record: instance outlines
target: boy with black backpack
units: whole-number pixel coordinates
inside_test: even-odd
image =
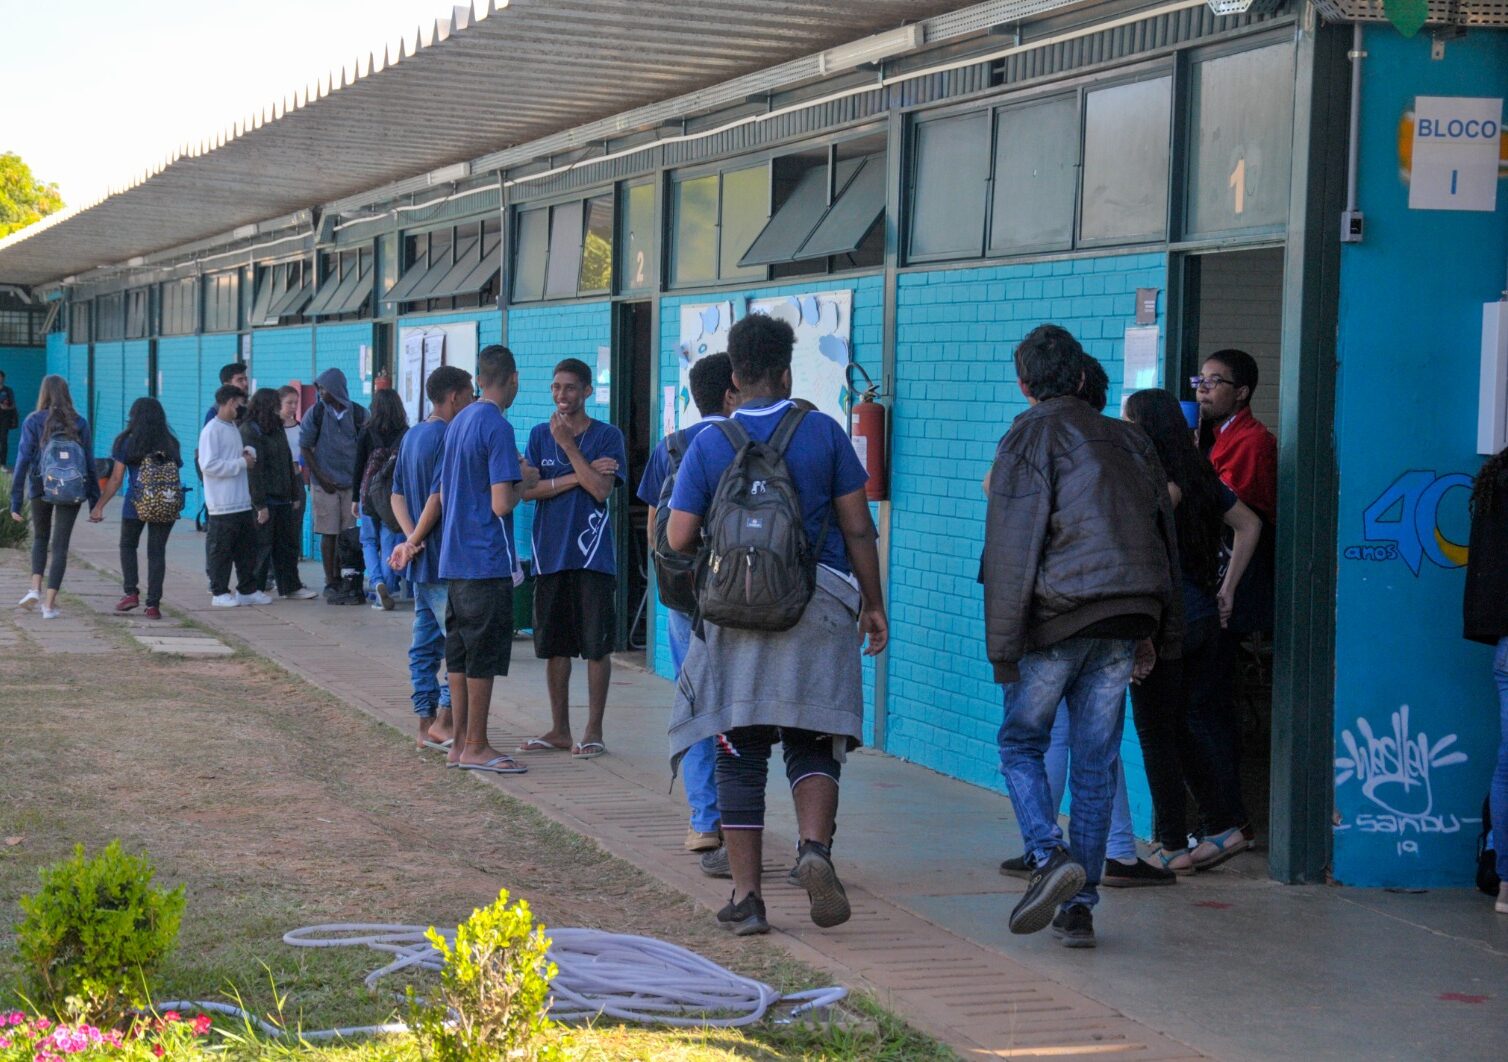
[[[670,730],[672,768],[697,741],[716,736],[718,806],[735,889],[717,921],[738,935],[769,932],[760,891],[765,787],[771,746],[781,743],[800,833],[794,879],[809,893],[812,922],[824,928],[847,921],[849,904],[830,857],[842,760],[862,741],[861,655],[882,652],[888,637],[873,524],[863,490],[868,476],[843,428],[826,415],[799,410],[790,402],[793,331],[782,321],[755,313],[733,325],[727,341],[734,383],[743,401],[733,416],[698,435],[681,463],[670,501],[668,544],[685,553],[698,552],[697,600],[700,623],[680,674]]]
[[[352,504],[362,469],[356,466],[357,440],[367,419],[367,410],[349,399],[346,378],[341,369],[331,368],[320,374],[316,381],[318,400],[305,414],[301,425],[300,448],[303,465],[312,482],[313,531],[321,537],[321,555],[326,582],[325,597],[330,604],[360,603],[360,594],[354,603],[347,589],[342,586],[341,566],[336,546],[341,532],[356,525]]]
[[[667,609],[667,631],[674,672],[679,673],[689,646],[695,601],[693,558],[670,548],[668,543],[669,503],[679,466],[692,441],[716,422],[727,419],[738,406],[738,394],[732,383],[731,361],[726,354],[712,354],[697,361],[690,370],[690,391],[702,419],[662,439],[652,452],[636,495],[648,505],[648,547],[655,571],[658,597]],[[681,762],[683,783],[690,810],[690,823],[684,848],[691,853],[717,850],[721,844],[715,777],[715,746],[712,738],[703,739],[687,750]]]

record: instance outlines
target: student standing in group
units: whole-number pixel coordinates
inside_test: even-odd
[[[303,486],[288,443],[282,413],[282,399],[276,390],[261,387],[252,396],[240,429],[243,443],[253,449],[255,456],[248,470],[248,484],[255,519],[256,557],[254,564],[258,589],[265,593],[275,585],[281,597],[305,601],[319,596],[317,592],[303,586],[299,572],[298,527],[302,522],[304,499]]]
[[[1137,644],[1153,636],[1163,659],[1179,656],[1182,608],[1176,589],[1177,550],[1171,501],[1151,443],[1140,429],[1097,413],[1081,396],[1085,353],[1071,334],[1054,324],[1034,329],[1014,351],[1019,388],[1030,404],[1000,441],[993,466],[980,578],[984,591],[987,654],[1004,689],[1004,718],[999,735],[1001,766],[1033,871],[1025,893],[1008,918],[1011,933],[1034,933],[1051,925],[1069,947],[1094,947],[1092,908],[1097,902],[1120,750],[1127,684],[1151,669],[1152,659],[1138,658]],[[1071,799],[1069,848],[1064,846],[1042,759],[1060,703],[1066,700],[1069,718]]]
[[[1152,389],[1131,394],[1125,404],[1125,419],[1145,431],[1156,450],[1175,509],[1185,629],[1181,659],[1158,659],[1150,674],[1131,690],[1133,714],[1154,809],[1154,831],[1160,846],[1152,855],[1154,864],[1175,872],[1210,869],[1248,846],[1240,830],[1244,821],[1238,780],[1226,772],[1211,769],[1215,751],[1198,745],[1189,721],[1222,710],[1214,698],[1221,679],[1218,643],[1222,626],[1229,621],[1238,589],[1262,534],[1261,521],[1220,479],[1197,449],[1177,399],[1168,391]],[[1199,844],[1189,851],[1186,806],[1188,793],[1193,793],[1200,813]],[[1221,572],[1221,539],[1226,527],[1233,535],[1229,558]]]
[[[738,936],[768,932],[761,882],[766,779],[772,746],[781,743],[799,830],[795,880],[808,892],[812,922],[826,928],[848,920],[851,908],[831,860],[842,761],[862,740],[863,699],[860,655],[882,652],[888,637],[874,529],[864,491],[868,476],[843,428],[829,416],[795,410],[790,400],[793,330],[785,322],[756,313],[737,322],[729,332],[728,352],[741,405],[731,418],[697,435],[681,464],[670,501],[669,544],[688,554],[700,548],[704,525],[716,536],[729,522],[718,503],[722,482],[745,438],[766,444],[766,452],[782,452],[786,480],[774,488],[780,506],[743,521],[800,522],[805,554],[770,567],[771,576],[795,576],[790,564],[800,565],[816,585],[794,625],[784,630],[753,630],[703,619],[680,672],[670,730],[672,765],[699,741],[716,736],[718,805],[733,884],[729,902],[716,918]],[[768,479],[748,484],[747,499],[772,492]],[[710,557],[711,567],[743,559]]]
[[[33,537],[31,551],[32,572],[31,587],[19,602],[19,608],[32,609],[40,603],[44,619],[57,617],[56,599],[65,573],[72,530],[82,504],[93,504],[99,496],[89,423],[74,408],[67,382],[58,375],[47,375],[41,383],[37,408],[23,422],[11,489],[11,519],[22,523],[23,497],[30,500]],[[43,573],[48,577],[45,602],[42,595]]]
[[[446,631],[447,584],[440,576],[440,549],[425,547],[437,517],[419,530],[444,445],[448,424],[473,401],[472,377],[455,366],[440,366],[431,373],[425,385],[430,404],[430,417],[403,435],[392,482],[392,508],[404,536],[392,551],[389,562],[394,569],[406,572],[413,586],[414,616],[409,654],[413,707],[418,720],[418,746],[445,750],[455,735],[450,687],[437,681],[437,673],[444,663]]]
[[[357,497],[352,504],[360,519],[360,534],[366,565],[367,576],[375,597],[374,608],[393,611],[400,580],[387,562],[393,550],[402,539],[402,532],[388,529],[366,498],[368,484],[397,453],[402,439],[409,428],[406,410],[397,393],[390,388],[376,390],[373,397],[371,415],[358,436],[355,465],[358,475]]]
[[[1489,802],[1496,875],[1499,881],[1494,911],[1508,916],[1508,448],[1485,461],[1475,478],[1470,501],[1471,526],[1463,603],[1464,637],[1493,647],[1492,671],[1498,699],[1500,733],[1496,764],[1490,781]]]
[[[18,427],[19,419],[14,391],[6,382],[6,374],[0,369],[0,469],[9,468],[9,433]]]
[[[337,547],[338,535],[356,524],[352,503],[360,471],[356,465],[357,439],[367,419],[366,410],[349,399],[345,375],[340,369],[331,368],[320,374],[316,382],[319,399],[305,414],[301,426],[299,447],[304,468],[312,483],[314,532],[321,537],[321,556],[325,579],[326,602],[337,603],[342,600],[341,573]]]
[[[727,354],[712,354],[699,359],[690,369],[690,390],[702,420],[661,440],[652,452],[636,494],[648,507],[648,555],[653,557],[658,547],[658,523],[670,515],[659,513],[667,484],[672,486],[680,463],[695,438],[718,421],[726,419],[737,408],[739,395],[733,385],[731,362]],[[715,778],[716,749],[713,737],[697,742],[686,751],[680,766],[684,788],[690,808],[690,822],[684,848],[693,853],[716,850],[722,844]],[[692,616],[687,612],[667,607],[667,631],[673,670],[678,676],[690,644]]]
[[[256,463],[255,451],[245,443],[236,425],[246,407],[246,395],[240,388],[227,384],[216,391],[217,414],[201,431],[198,452],[208,518],[206,549],[213,607],[271,604],[272,598],[257,589],[255,568],[256,548],[256,527],[247,471]],[[237,580],[236,593],[231,593],[229,581],[233,565]]]
[[[237,362],[227,364],[221,367],[218,374],[220,386],[230,385],[239,388],[245,394],[250,395],[251,389],[247,373],[247,367],[244,363]],[[203,424],[207,424],[216,417],[218,409],[216,404],[212,402],[204,414]]]
[[[300,410],[302,398],[300,389],[291,385],[284,385],[278,389],[280,400],[280,412],[285,434],[295,467],[297,475],[294,487],[296,502],[296,517],[290,529],[292,537],[291,545],[296,557],[301,557],[303,553],[303,530],[308,501],[308,476],[303,464],[300,442],[301,431]]]
[[[513,354],[504,346],[490,345],[477,354],[477,380],[483,399],[458,411],[445,431],[443,448],[428,500],[413,532],[394,550],[393,561],[402,570],[439,521],[439,577],[447,582],[445,655],[455,737],[448,756],[450,766],[501,774],[522,774],[528,769],[491,746],[487,732],[494,678],[508,674],[512,647],[514,574],[517,564],[510,516],[538,475],[532,467],[520,465],[515,433],[504,413],[518,394],[518,375]]]
[[[116,613],[130,612],[140,605],[138,549],[144,529],[147,536],[147,589],[144,615],[150,619],[161,619],[160,605],[166,568],[165,555],[167,541],[184,503],[179,469],[182,465],[181,444],[169,427],[159,400],[144,396],[133,402],[124,431],[115,439],[110,453],[114,468],[92,513],[95,522],[102,519],[105,507],[125,483],[119,544],[124,597],[116,604]]]
[[[523,496],[536,503],[531,527],[535,568],[534,635],[536,657],[547,660],[547,679],[551,708],[551,728],[545,735],[527,741],[518,751],[529,752],[568,749],[577,757],[590,758],[604,753],[603,724],[616,631],[616,554],[607,502],[613,488],[625,481],[627,458],[623,433],[616,427],[588,416],[584,404],[593,392],[591,370],[580,359],[568,358],[556,365],[550,389],[556,412],[531,431],[525,455],[528,464],[539,471],[539,482]],[[573,656],[587,659],[589,711],[581,742],[573,744],[568,706]]]

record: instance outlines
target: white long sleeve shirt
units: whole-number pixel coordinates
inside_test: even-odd
[[[203,481],[206,509],[210,515],[227,515],[252,510],[243,440],[237,427],[217,417],[209,421],[202,429],[198,445],[198,459]]]

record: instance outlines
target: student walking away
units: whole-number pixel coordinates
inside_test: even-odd
[[[455,736],[448,755],[448,766],[501,774],[525,773],[526,768],[490,745],[487,730],[494,680],[509,671],[513,629],[512,602],[516,561],[511,514],[538,475],[531,467],[520,465],[515,432],[504,414],[518,393],[518,375],[514,358],[508,348],[493,344],[479,352],[477,379],[483,399],[459,409],[445,431],[443,448],[426,504],[413,532],[395,549],[393,559],[399,569],[407,565],[439,522],[439,577],[447,582],[445,656]]]
[[[389,497],[393,471],[400,443],[409,427],[406,411],[397,393],[391,389],[376,390],[373,397],[371,415],[358,436],[355,466],[360,472],[358,497],[352,504],[360,519],[360,533],[367,575],[375,595],[374,608],[390,611],[394,609],[400,578],[388,565],[388,559],[403,536],[388,502],[379,510],[371,500],[370,490],[374,482],[387,487],[382,493],[383,498]]]
[[[262,388],[253,393],[240,429],[243,444],[254,451],[254,460],[248,469],[248,486],[254,514],[256,550],[254,564],[257,589],[267,594],[274,585],[281,597],[307,601],[320,596],[313,590],[303,586],[299,572],[298,528],[303,516],[304,490],[288,444],[282,416],[282,400],[277,390]]]
[[[156,398],[146,397],[136,399],[129,412],[126,427],[111,446],[112,472],[91,514],[96,522],[102,519],[105,507],[125,483],[119,544],[124,594],[114,610],[121,615],[140,606],[138,549],[144,530],[147,537],[147,589],[144,615],[150,619],[161,619],[160,605],[166,566],[165,552],[168,538],[185,504],[180,472],[182,463],[181,444],[168,425],[163,407]]]
[[[14,391],[6,382],[6,374],[0,369],[0,468],[9,469],[9,433],[19,427],[19,416]]]
[[[790,400],[793,332],[787,323],[756,313],[734,324],[728,342],[734,384],[743,402],[736,413],[696,436],[681,463],[670,499],[669,545],[685,553],[706,545],[699,558],[698,607],[702,618],[679,675],[669,735],[672,770],[696,743],[715,736],[718,805],[734,889],[717,920],[737,935],[769,932],[760,880],[766,782],[771,748],[780,742],[800,833],[794,879],[809,894],[811,919],[821,928],[847,921],[851,909],[831,858],[842,762],[862,740],[861,652],[879,654],[888,638],[874,530],[864,492],[867,475],[842,427],[826,415],[795,410]]]
[[[702,420],[660,440],[652,452],[636,494],[648,507],[648,555],[653,559],[658,596],[667,607],[667,630],[673,669],[678,675],[690,643],[694,595],[693,558],[669,547],[670,496],[682,458],[698,434],[731,415],[739,400],[733,385],[731,362],[726,354],[714,354],[699,359],[690,370],[691,393]],[[684,846],[689,853],[711,852],[722,846],[715,777],[716,753],[714,739],[708,737],[688,748],[679,766],[690,811],[690,823]]]
[[[552,723],[549,732],[525,742],[518,752],[570,750],[575,757],[591,758],[604,753],[603,724],[616,631],[616,554],[607,502],[612,490],[626,479],[626,445],[620,429],[589,417],[584,404],[593,391],[591,370],[580,360],[569,357],[555,366],[550,388],[556,412],[530,432],[525,461],[538,471],[539,482],[525,493],[525,500],[536,502],[531,533],[536,576],[534,587],[534,638],[536,657],[546,660]],[[581,742],[573,744],[569,710],[569,690],[573,656],[587,659],[589,712]]]
[[[1508,916],[1508,449],[1489,459],[1477,473],[1470,502],[1471,526],[1464,603],[1464,635],[1468,639],[1494,647],[1493,673],[1499,700],[1500,742],[1489,794],[1495,871],[1498,882],[1495,911]]]
[[[18,603],[21,609],[35,609],[40,603],[44,620],[58,617],[56,602],[65,572],[72,530],[81,505],[98,501],[99,489],[92,452],[92,438],[88,422],[75,411],[67,383],[58,375],[47,375],[41,383],[37,407],[23,422],[11,489],[11,520],[22,522],[23,499],[29,499],[33,535],[31,551],[32,572],[31,587]],[[46,595],[43,599],[43,572],[46,576]]]
[[[443,666],[446,634],[447,584],[440,576],[439,548],[426,548],[437,522],[437,512],[420,528],[440,460],[448,424],[473,401],[472,376],[454,366],[441,366],[432,372],[426,383],[431,415],[403,436],[392,478],[391,508],[403,536],[390,554],[390,566],[407,574],[413,587],[414,616],[409,654],[413,708],[418,720],[418,747],[447,751],[455,735],[449,682],[437,682],[437,674]]]
[[[1094,946],[1092,910],[1098,898],[1129,681],[1151,669],[1151,659],[1137,659],[1137,643],[1152,637],[1162,658],[1178,657],[1183,611],[1176,591],[1177,553],[1171,501],[1151,443],[1140,429],[1098,414],[1079,394],[1085,354],[1070,332],[1051,324],[1033,329],[1014,352],[1019,388],[1030,404],[1001,440],[993,466],[980,577],[984,590],[987,654],[1004,689],[1004,718],[999,735],[1002,771],[1023,835],[1023,847],[1034,869],[1026,890],[1008,919],[1012,933],[1033,933],[1052,925],[1070,947]],[[1061,701],[1069,713],[1071,806],[1069,846],[1065,848],[1042,757]]]
[[[247,397],[242,390],[228,383],[216,391],[217,415],[200,433],[198,453],[208,515],[206,550],[213,607],[271,604],[272,598],[257,588],[254,564],[256,557],[256,525],[247,471],[256,463],[256,451],[245,443],[235,423],[243,416]],[[230,578],[233,565],[237,581],[236,593],[230,591]]]
[[[360,470],[356,467],[357,439],[367,419],[366,410],[349,399],[345,375],[339,369],[331,368],[320,374],[316,382],[319,399],[305,414],[301,426],[299,446],[303,464],[312,485],[314,532],[321,537],[321,555],[325,578],[325,599],[330,604],[358,604],[343,587],[337,541],[341,532],[356,525],[352,504]]]
[[[1182,655],[1177,659],[1158,659],[1151,672],[1131,689],[1133,714],[1154,809],[1155,865],[1178,873],[1211,869],[1247,848],[1238,766],[1215,739],[1224,723],[1215,717],[1225,709],[1217,692],[1228,675],[1222,673],[1219,656],[1219,633],[1234,611],[1234,599],[1262,534],[1262,522],[1218,477],[1196,447],[1177,399],[1167,391],[1153,389],[1136,392],[1127,399],[1124,416],[1149,436],[1165,475],[1174,509],[1184,616]],[[1187,794],[1193,794],[1199,811],[1197,831],[1201,843],[1188,850]],[[1228,562],[1221,571],[1222,534],[1227,528],[1233,537]]]

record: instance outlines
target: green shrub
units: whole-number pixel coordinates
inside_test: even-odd
[[[411,1024],[424,1057],[439,1062],[492,1062],[502,1059],[548,1062],[564,1058],[562,1044],[547,1016],[549,985],[558,970],[546,957],[549,942],[542,927],[535,927],[528,903],[521,900],[509,907],[509,894],[505,888],[492,905],[474,911],[457,929],[453,948],[439,931],[430,927],[427,936],[444,961],[438,996],[421,1006],[410,988]]]
[[[23,518],[23,522],[17,522],[9,516],[9,497],[13,480],[11,473],[0,471],[0,491],[3,491],[5,513],[0,514],[0,548],[24,548],[29,544],[30,538],[29,515],[29,503],[23,499],[21,514]]]
[[[124,854],[118,841],[113,841],[98,857],[87,859],[82,845],[76,846],[73,858],[41,871],[42,890],[19,901],[25,917],[17,927],[17,950],[27,967],[39,1002],[62,1014],[69,997],[84,1001],[89,1011],[107,1023],[118,1019],[128,1007],[146,1003],[146,980],[175,945],[185,904],[183,886],[167,891],[150,887],[155,871],[146,857]]]

